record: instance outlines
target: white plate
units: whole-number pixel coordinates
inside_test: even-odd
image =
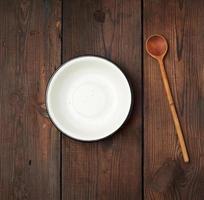
[[[54,74],[50,80],[47,88],[46,97],[46,103],[48,112],[51,119],[57,128],[65,134],[74,139],[85,141],[92,141],[104,138],[110,135],[120,128],[128,116],[130,110],[132,98],[129,84],[125,76],[115,64],[103,58],[92,56],[83,56],[71,60],[62,65]]]

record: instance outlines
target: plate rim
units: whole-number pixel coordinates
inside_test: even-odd
[[[121,129],[126,123],[129,118],[133,108],[134,100],[133,102],[134,96],[133,89],[132,85],[126,75],[122,70],[116,63],[111,60],[107,58],[102,56],[96,55],[85,54],[85,55],[76,56],[69,59],[62,64],[53,72],[48,80],[45,91],[45,103],[46,111],[48,115],[49,119],[58,131],[67,137],[72,138],[70,139],[76,140],[82,142],[92,142],[99,141],[111,136]],[[54,121],[51,116],[50,112],[48,108],[48,91],[53,78],[54,78],[55,74],[68,63],[75,60],[82,58],[89,58],[98,58],[106,61],[110,63],[120,71],[126,80],[128,84],[130,91],[130,105],[127,116],[126,117],[121,125],[116,130],[105,136],[97,139],[81,139],[70,135],[61,130],[58,126]]]

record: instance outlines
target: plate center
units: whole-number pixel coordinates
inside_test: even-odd
[[[72,104],[75,110],[80,114],[86,117],[93,117],[102,113],[105,108],[106,100],[106,96],[104,92],[101,87],[93,83],[87,83],[78,87],[74,92],[72,98]]]

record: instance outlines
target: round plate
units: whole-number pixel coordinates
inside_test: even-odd
[[[130,111],[132,98],[129,84],[125,76],[117,66],[111,62],[103,58],[92,56],[82,56],[71,60],[62,65],[54,74],[50,80],[47,88],[46,97],[46,104],[49,115],[52,121],[59,130],[70,137],[78,140],[87,141],[92,141],[104,138],[110,135],[120,128],[126,119]]]

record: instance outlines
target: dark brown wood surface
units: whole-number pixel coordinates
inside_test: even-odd
[[[0,0],[0,200],[109,200],[138,200],[142,199],[153,200],[204,200],[204,194],[204,88],[204,66],[203,62],[204,54],[204,2],[200,0],[174,0],[170,1],[164,0],[46,0]],[[71,58],[87,54],[91,54],[105,57],[116,63],[126,74],[132,85],[134,96],[134,105],[130,117],[123,127],[114,135],[101,141],[89,143],[85,143],[73,140],[57,131],[47,117],[45,105],[45,91],[48,80],[52,73],[64,62]],[[169,40],[169,51],[165,61],[167,73],[188,148],[190,159],[189,165],[183,162],[175,130],[162,83],[158,63],[146,54],[144,47],[145,41],[148,36],[156,33],[162,34]]]
[[[163,34],[169,40],[169,51],[165,60],[166,68],[172,91],[188,148],[190,159],[190,164],[184,164],[177,138],[172,118],[170,114],[167,101],[162,84],[158,64],[144,52],[144,165],[145,199],[163,199],[167,200],[178,199],[192,200],[193,199],[200,200],[204,199],[204,159],[203,161],[204,143],[203,137],[204,129],[204,81],[204,63],[203,65],[204,49],[203,45],[204,37],[204,2],[199,0],[195,1],[159,1],[145,0],[143,9],[144,25],[144,41],[150,34],[159,33]]]
[[[61,12],[61,6],[59,1],[45,1],[37,0],[33,1],[1,0],[0,3],[0,200],[22,200],[26,199],[41,200],[60,199],[60,136],[47,118],[44,103],[46,85],[51,74],[60,63],[60,34]]]
[[[106,57],[116,63],[125,72],[133,86],[134,97],[135,105],[130,118],[117,134],[98,142],[88,143],[77,142],[65,136],[62,139],[62,200],[75,199],[79,200],[90,199],[118,200],[121,199],[141,199],[142,195],[142,162],[141,158],[142,154],[142,115],[141,60],[141,6],[140,1],[131,0],[129,1],[108,0],[98,1],[90,1],[77,0],[73,1],[64,1],[63,6],[63,62],[73,57],[85,54],[92,54]]]

